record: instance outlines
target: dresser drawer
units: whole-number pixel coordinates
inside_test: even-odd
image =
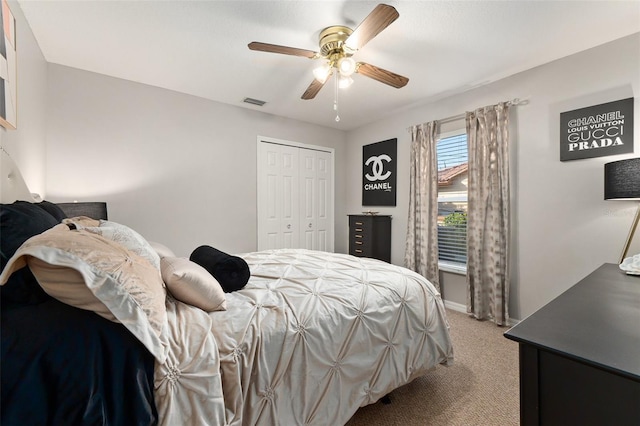
[[[357,242],[355,241],[363,242],[367,241],[370,242],[373,234],[371,227],[359,226],[354,227],[350,228],[349,237],[349,242]]]
[[[349,245],[350,249],[350,254],[358,256],[371,256],[371,249],[373,245],[371,239],[371,237],[361,232],[356,231],[350,233]]]

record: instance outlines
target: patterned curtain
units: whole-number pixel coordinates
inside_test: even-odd
[[[412,138],[410,160],[410,185],[409,208],[404,266],[426,277],[440,292],[438,262],[437,215],[438,210],[437,199],[438,187],[436,149],[437,121],[426,123],[411,127]]]
[[[509,184],[509,136],[508,103],[501,103],[494,106],[483,107],[466,114],[466,125],[469,157],[468,216],[467,310],[477,319],[492,319],[497,325],[504,325],[508,322],[509,282],[509,266],[508,255],[509,251],[510,209]]]

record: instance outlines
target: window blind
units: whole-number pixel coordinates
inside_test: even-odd
[[[467,222],[468,200],[467,195],[468,157],[467,138],[465,132],[443,137],[438,141],[437,148],[438,178],[438,232],[439,260],[457,265],[466,266],[467,258]]]

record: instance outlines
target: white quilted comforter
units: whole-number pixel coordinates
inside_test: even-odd
[[[210,314],[172,300],[168,303],[170,330],[172,340],[168,363],[156,366],[156,398],[161,424],[172,425],[226,424],[231,425],[338,425],[346,423],[359,407],[375,402],[392,390],[427,372],[438,364],[451,362],[453,353],[444,307],[440,295],[427,280],[412,271],[380,261],[330,253],[301,250],[273,250],[242,255],[251,268],[251,278],[245,289],[227,294],[227,310]]]

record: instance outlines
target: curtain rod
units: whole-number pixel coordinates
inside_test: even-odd
[[[442,124],[463,119],[466,117],[466,112],[452,116],[437,120],[438,124]],[[505,103],[510,106],[516,106],[525,104],[529,101],[518,99],[520,98],[515,98]],[[406,129],[409,133],[412,129],[413,126]]]

